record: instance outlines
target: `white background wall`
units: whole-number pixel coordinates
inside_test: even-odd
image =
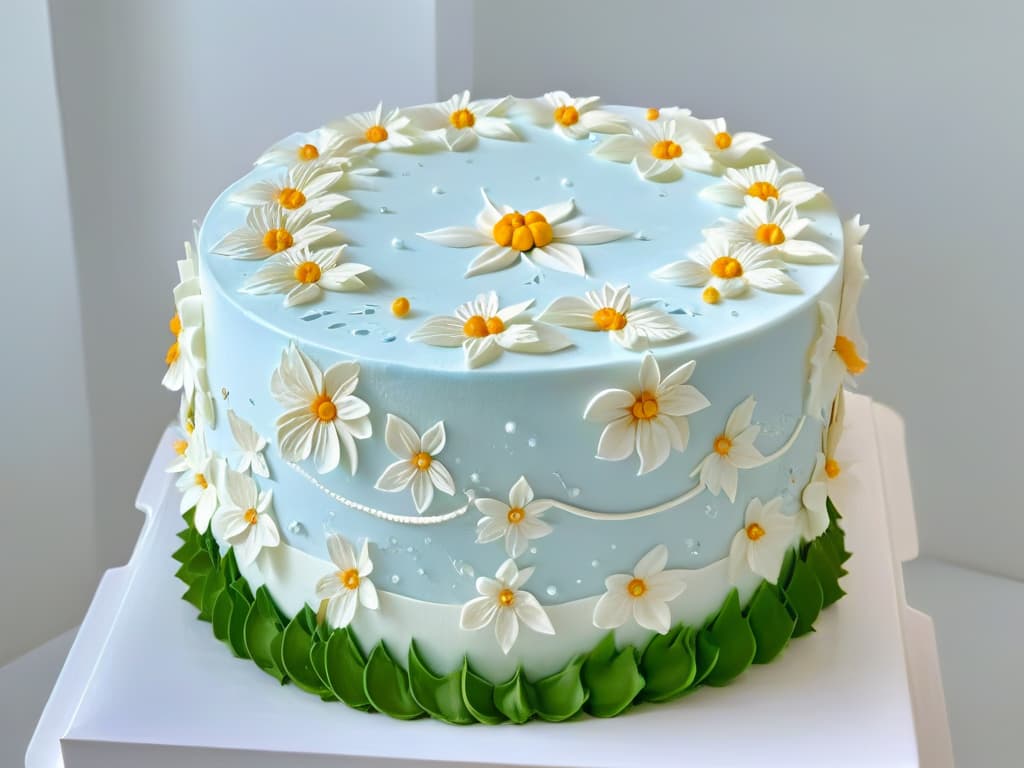
[[[106,568],[125,561],[141,521],[132,501],[158,434],[175,413],[175,398],[160,388],[174,268],[192,219],[274,139],[385,98],[402,104],[426,100],[471,83],[479,93],[532,95],[555,87],[640,105],[680,104],[777,137],[775,147],[827,188],[845,213],[861,211],[872,226],[866,254],[873,276],[862,308],[874,363],[861,388],[906,414],[923,549],[930,554],[1024,580],[1018,542],[1024,539],[1024,512],[1017,490],[1024,418],[1015,403],[1023,372],[1017,314],[1024,269],[1017,204],[1024,179],[1023,109],[1016,93],[1024,62],[1017,36],[1024,20],[1022,6],[1005,2],[751,2],[706,3],[519,0],[515,5],[449,0],[381,0],[374,2],[143,0],[49,0],[61,115],[57,113],[45,0],[13,0],[0,53],[0,94],[19,119],[0,121],[0,149],[9,184],[0,195],[8,216],[3,322],[9,349],[0,378],[0,402],[11,404],[2,456],[3,561],[0,565],[0,615],[20,617],[0,630],[0,662],[79,618],[96,579],[95,562]],[[62,122],[73,217],[74,259],[66,208],[59,118]]]

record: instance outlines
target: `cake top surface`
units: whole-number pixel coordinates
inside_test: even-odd
[[[353,358],[448,371],[475,369],[482,373],[586,368],[636,358],[646,348],[681,354],[723,342],[790,315],[818,297],[841,271],[842,224],[829,199],[797,170],[764,149],[765,136],[729,132],[723,120],[701,121],[684,110],[613,107],[555,92],[539,99],[474,102],[462,94],[443,104],[355,115],[310,133],[294,134],[273,147],[213,204],[200,231],[199,250],[212,286],[245,312],[311,348],[321,347]]]

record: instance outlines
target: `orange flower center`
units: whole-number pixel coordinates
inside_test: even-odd
[[[420,471],[424,471],[428,470],[432,463],[432,456],[428,453],[421,451],[412,456],[411,461],[412,465],[416,467]]]
[[[180,456],[184,454],[187,450],[188,444],[187,440],[179,439],[174,442],[173,446],[176,454]]]
[[[464,108],[452,112],[449,117],[450,122],[456,129],[465,129],[474,126],[475,122],[475,115],[469,110]]]
[[[464,333],[467,337],[478,338],[482,338],[489,335],[502,333],[505,329],[504,323],[499,317],[495,316],[486,319],[479,315],[475,315],[467,319],[463,326]]]
[[[263,237],[263,244],[265,248],[273,253],[278,253],[291,247],[294,243],[294,239],[292,235],[287,229],[281,228],[275,228],[267,231]]]
[[[732,446],[732,440],[723,434],[716,438],[713,444],[713,448],[716,453],[722,456],[728,455]]]
[[[515,601],[515,595],[513,591],[507,588],[500,590],[498,597],[498,601],[502,607],[511,607]]]
[[[719,302],[721,298],[720,292],[713,286],[709,286],[702,291],[702,300],[706,303],[711,304],[715,304]]]
[[[545,216],[537,211],[530,211],[524,215],[516,211],[503,216],[494,226],[492,230],[492,236],[497,246],[510,247],[521,252],[527,252],[536,247],[543,247],[553,242],[553,231]]]
[[[569,106],[560,106],[555,109],[553,114],[555,121],[564,126],[570,126],[576,124],[579,120],[579,113],[575,106],[567,105]]]
[[[372,143],[380,143],[388,139],[389,134],[386,128],[380,125],[374,125],[367,129],[365,133],[365,140]]]
[[[652,146],[650,151],[652,156],[658,159],[663,160],[675,159],[681,157],[683,153],[683,148],[675,142],[670,140],[662,140],[657,142]]]
[[[258,511],[254,508],[251,507],[246,510],[244,514],[244,518],[249,525],[256,525],[258,518]]]
[[[625,315],[610,307],[604,307],[594,312],[593,316],[593,320],[600,330],[605,331],[616,331],[621,330],[627,325],[627,319]]]
[[[398,297],[392,302],[391,309],[392,313],[397,317],[403,317],[409,313],[410,309],[410,302],[408,298],[404,297]]]
[[[180,315],[176,313],[169,321],[168,326],[171,333],[176,336],[179,335],[182,329],[182,325]]]
[[[765,245],[776,246],[782,244],[786,239],[785,235],[780,227],[774,223],[766,223],[758,226],[754,232],[756,240]]]
[[[516,525],[522,522],[525,516],[525,512],[523,508],[519,507],[511,507],[507,514],[507,519],[510,524]]]
[[[360,577],[357,569],[353,568],[343,571],[338,571],[336,575],[340,583],[349,590],[354,590],[358,588],[360,581]]]
[[[310,406],[310,410],[321,422],[331,422],[337,417],[337,408],[331,398],[326,395],[326,393],[320,393],[312,402]]]
[[[634,598],[642,597],[648,590],[647,584],[643,579],[637,578],[633,578],[628,584],[626,589],[630,596]]]
[[[841,470],[839,463],[834,459],[830,458],[825,461],[825,473],[830,479],[834,479],[840,474]]]
[[[299,147],[297,151],[297,154],[300,160],[306,162],[319,158],[319,152],[317,147],[312,144],[307,143]]]
[[[765,531],[763,527],[757,523],[752,523],[747,526],[746,527],[745,531],[748,538],[752,541],[757,541],[765,535]]]
[[[835,350],[845,365],[848,372],[854,375],[858,375],[864,372],[868,368],[868,363],[859,356],[855,342],[848,337],[840,335],[836,337]]]
[[[169,347],[165,356],[165,361],[166,365],[170,366],[178,360],[180,353],[179,345],[177,341],[174,341]]]
[[[714,142],[718,149],[723,150],[729,148],[732,143],[732,136],[727,132],[722,131],[714,135]]]
[[[319,265],[311,261],[305,261],[296,266],[294,270],[294,277],[297,282],[307,284],[315,283],[319,281],[322,273]]]
[[[715,259],[709,267],[710,272],[717,277],[726,279],[739,277],[743,275],[743,268],[741,264],[737,259],[727,256],[723,256]]]
[[[204,489],[208,489],[208,481],[203,473],[195,473],[195,484],[200,487]]]
[[[645,117],[648,121],[652,121],[657,120],[660,116],[660,110],[656,108],[647,108]]]
[[[190,418],[185,420],[185,426],[186,432],[190,435],[192,434],[195,428],[193,420]]]
[[[639,420],[650,420],[657,416],[659,412],[659,405],[655,394],[648,391],[643,391],[636,399],[631,409],[632,415]]]
[[[769,198],[778,198],[779,194],[778,190],[772,183],[765,181],[757,181],[749,186],[746,193],[749,196],[756,197],[766,201]]]
[[[299,208],[305,204],[307,199],[303,192],[296,188],[287,187],[282,189],[277,193],[276,198],[279,204],[284,208],[291,210]]]

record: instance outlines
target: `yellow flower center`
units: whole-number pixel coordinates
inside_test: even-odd
[[[374,125],[367,129],[365,133],[365,140],[372,143],[380,143],[388,139],[389,134],[386,128],[380,125]]]
[[[631,409],[632,415],[639,420],[649,420],[655,418],[659,412],[659,405],[655,394],[648,391],[643,391],[636,399]]]
[[[646,120],[651,121],[657,120],[660,116],[660,110],[656,108],[648,108],[646,111]]]
[[[627,325],[627,319],[625,315],[610,307],[604,307],[594,312],[593,316],[593,320],[600,330],[605,331],[616,331],[621,330]]]
[[[319,281],[322,273],[319,265],[311,261],[305,261],[296,266],[294,270],[294,277],[297,282],[307,284],[315,283]]]
[[[180,315],[175,313],[169,321],[168,326],[171,333],[176,336],[179,335],[182,329],[182,325]]]
[[[777,246],[783,243],[786,239],[785,235],[780,227],[774,223],[766,223],[758,226],[755,231],[755,239],[765,245]]]
[[[294,239],[291,233],[287,230],[283,228],[275,228],[267,231],[263,237],[263,246],[274,254],[292,247],[294,243]]]
[[[410,302],[408,298],[404,297],[398,297],[392,302],[391,309],[392,313],[397,317],[404,317],[410,312]]]
[[[468,109],[463,108],[452,112],[449,117],[450,122],[456,129],[465,129],[474,126],[475,122],[475,115]]]
[[[856,375],[863,373],[867,369],[868,363],[860,357],[857,351],[856,345],[850,338],[840,335],[836,337],[835,350],[845,365],[849,373]]]
[[[765,181],[757,181],[749,186],[746,193],[749,196],[756,197],[765,200],[772,198],[778,198],[779,193],[777,188],[769,182]]]
[[[421,451],[411,457],[411,463],[420,471],[427,471],[432,463],[432,456],[428,453]]]
[[[336,406],[330,397],[324,393],[320,393],[312,402],[310,406],[310,410],[321,422],[331,422],[337,417],[337,410]]]
[[[718,149],[724,150],[730,147],[732,143],[732,136],[727,132],[723,132],[715,133],[714,142]]]
[[[757,523],[752,523],[747,526],[746,527],[745,531],[748,538],[752,541],[757,541],[765,535],[765,531],[763,527]]]
[[[303,192],[296,188],[287,187],[282,189],[277,193],[276,198],[279,204],[284,208],[291,210],[299,208],[305,204],[307,199]]]
[[[728,455],[732,446],[732,440],[723,434],[716,438],[713,444],[713,448],[716,453],[722,456]]]
[[[244,514],[244,518],[249,525],[251,526],[256,524],[258,520],[258,511],[254,508],[251,507],[246,510]]]
[[[564,126],[570,126],[576,124],[579,120],[579,113],[575,106],[567,105],[569,106],[560,106],[555,109],[553,114],[555,121]]]
[[[626,589],[627,589],[628,594],[634,598],[642,597],[648,590],[647,584],[643,579],[637,578],[633,578],[628,584]]]
[[[553,231],[545,216],[537,211],[530,211],[524,215],[516,211],[503,216],[494,226],[492,230],[492,236],[497,246],[510,247],[521,252],[527,252],[536,247],[543,247],[553,242]]]
[[[478,338],[482,338],[489,335],[502,333],[505,329],[504,323],[499,317],[495,316],[486,319],[479,315],[475,315],[467,319],[463,326],[464,333],[467,337]]]
[[[824,469],[827,476],[831,479],[838,477],[841,471],[840,464],[834,459],[830,458],[826,460]]]
[[[308,143],[298,147],[297,154],[300,160],[306,162],[317,159],[319,156],[319,152],[316,146]]]
[[[522,522],[525,516],[525,512],[523,508],[519,507],[511,507],[507,514],[507,520],[510,524],[517,525]]]
[[[349,590],[354,590],[358,588],[360,581],[360,577],[357,569],[353,568],[343,571],[339,571],[335,573],[340,583]]]
[[[498,597],[498,601],[501,606],[506,607],[511,607],[515,601],[515,595],[513,591],[507,588],[500,590]]]
[[[717,277],[727,279],[741,277],[743,274],[743,268],[741,264],[737,259],[727,256],[722,256],[714,260],[709,268],[710,272]]]
[[[170,366],[178,360],[180,353],[179,345],[177,341],[174,341],[169,347],[165,356],[165,361],[166,365]]]
[[[180,456],[184,455],[187,449],[188,445],[187,440],[179,439],[174,442],[173,446],[176,454]]]
[[[208,481],[203,473],[195,473],[195,484],[200,487],[204,489],[208,489]]]
[[[711,304],[715,304],[719,302],[721,298],[721,295],[718,289],[713,286],[707,286],[702,293],[702,300],[706,303]]]
[[[652,146],[650,151],[652,156],[658,159],[663,160],[675,159],[681,157],[683,153],[683,148],[675,142],[670,140],[662,140],[657,142]]]

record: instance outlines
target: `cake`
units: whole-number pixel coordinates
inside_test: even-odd
[[[444,103],[355,114],[276,143],[214,202],[180,264],[164,386],[182,394],[174,463],[184,520],[177,560],[187,599],[235,655],[321,698],[405,719],[428,716],[459,724],[616,715],[639,703],[673,700],[703,685],[724,686],[752,664],[768,663],[839,597],[848,551],[828,487],[843,474],[834,454],[842,425],[842,385],[868,365],[855,311],[864,274],[859,219],[843,222],[821,188],[767,148],[767,137],[694,116],[686,109],[617,107],[555,91],[533,99],[472,100],[466,91]]]

